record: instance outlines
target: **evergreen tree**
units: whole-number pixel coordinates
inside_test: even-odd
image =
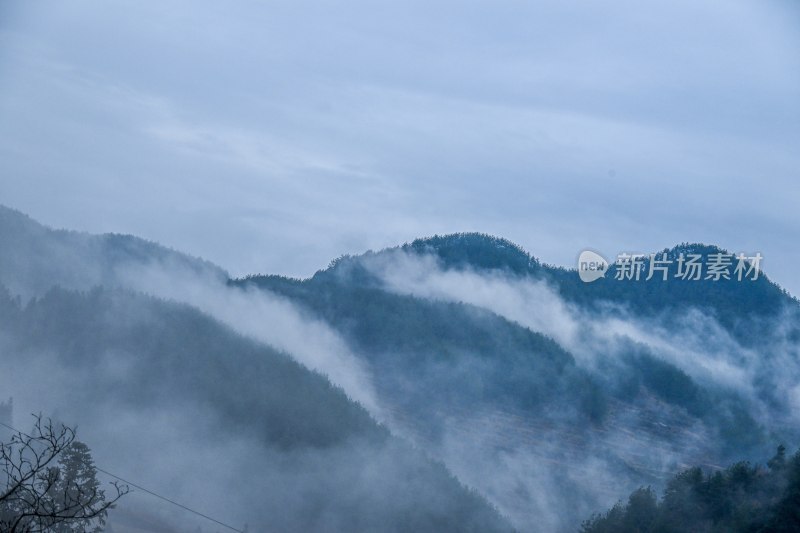
[[[784,446],[780,446],[775,456],[767,462],[767,468],[742,462],[734,464],[723,471],[706,474],[698,467],[691,468],[678,474],[668,483],[660,503],[649,487],[634,491],[625,505],[621,502],[605,513],[594,516],[583,524],[581,532],[588,533],[677,533],[690,531],[697,533],[784,533],[800,531],[800,452],[787,461]]]
[[[99,508],[105,501],[105,493],[99,488],[100,484],[96,477],[97,472],[88,445],[76,440],[64,449],[60,455],[57,468],[58,472],[57,479],[49,494],[57,507],[69,508],[78,502],[82,502],[86,505]],[[58,533],[102,532],[108,512],[104,510],[97,516],[92,519],[77,519],[59,524],[53,530]]]

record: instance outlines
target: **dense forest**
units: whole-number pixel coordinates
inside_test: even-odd
[[[620,502],[607,512],[595,516],[585,522],[581,529],[582,533],[786,533],[800,531],[800,451],[787,459],[784,446],[780,446],[775,455],[765,466],[753,465],[746,461],[736,463],[725,469],[705,473],[699,466],[683,471],[668,482],[660,499],[652,487],[642,487],[630,494],[627,502]]]
[[[171,476],[178,476],[192,486],[187,495],[203,493],[206,507],[222,514],[233,512],[256,530],[270,524],[284,531],[332,530],[404,530],[408,523],[417,531],[510,531],[510,526],[481,496],[463,486],[445,467],[391,434],[323,376],[309,370],[282,353],[241,336],[191,307],[121,290],[96,289],[83,293],[56,288],[25,304],[0,285],[0,351],[14,355],[15,364],[0,376],[4,391],[16,391],[18,401],[27,405],[55,405],[60,418],[79,422],[84,435],[101,449],[100,460],[130,470],[132,459],[147,461],[136,469],[152,485],[172,485]],[[141,442],[156,443],[159,453],[142,455]],[[131,426],[121,434],[113,429],[128,420]],[[206,464],[210,459],[225,467],[221,470]],[[163,435],[175,435],[176,440],[168,444]]]
[[[1,396],[80,426],[99,463],[131,471],[218,515],[233,516],[255,528],[266,522],[287,531],[384,528],[386,523],[422,531],[574,531],[586,517],[642,485],[661,491],[684,464],[705,468],[768,455],[774,443],[798,440],[792,397],[797,365],[797,302],[765,277],[749,284],[621,282],[609,279],[583,285],[574,271],[546,265],[511,242],[478,233],[424,238],[395,248],[341,257],[306,280],[257,274],[236,279],[212,264],[134,237],[53,231],[12,210],[0,208],[0,246],[15,251],[0,258],[0,348],[14,358],[0,378]],[[116,516],[144,517],[152,523],[174,523],[175,517],[153,516],[131,497]],[[159,451],[140,463],[137,441],[157,442]],[[697,245],[679,245],[675,250],[699,250]]]
[[[548,406],[558,406],[560,418],[573,412],[575,424],[602,424],[613,404],[635,402],[643,396],[654,397],[706,422],[720,435],[719,444],[722,450],[748,451],[768,442],[767,433],[748,411],[747,401],[723,387],[702,383],[648,346],[629,340],[620,340],[612,356],[602,358],[604,348],[597,347],[599,372],[591,372],[577,364],[573,355],[547,335],[465,302],[424,298],[388,290],[370,265],[398,251],[435,257],[443,270],[493,272],[551,283],[568,299],[573,290],[593,313],[602,302],[626,301],[638,316],[654,315],[664,326],[672,314],[702,303],[711,316],[756,313],[760,324],[793,301],[763,277],[754,285],[717,285],[703,282],[693,284],[691,301],[680,296],[687,285],[659,288],[660,293],[648,297],[636,283],[606,280],[606,284],[585,285],[574,275],[566,279],[564,270],[544,265],[510,241],[480,234],[459,234],[418,240],[397,249],[340,258],[305,281],[275,276],[253,276],[230,282],[235,287],[258,287],[293,299],[342,331],[376,368],[393,370],[378,377],[390,395],[415,404],[418,411],[443,405],[467,407],[476,402],[491,402],[531,414],[544,413]],[[761,384],[765,397],[776,393],[766,380]],[[741,309],[740,299],[754,302],[754,308]],[[428,378],[436,382],[420,387]],[[614,314],[614,308],[604,309],[604,313]]]

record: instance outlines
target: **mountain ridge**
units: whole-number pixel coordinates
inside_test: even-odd
[[[283,328],[258,302],[260,298],[295,307],[304,321],[323,324],[342,339],[336,350],[348,349],[371,381],[392,429],[438,461],[462,483],[475,489],[522,530],[535,529],[547,512],[547,529],[566,531],[577,524],[551,510],[566,501],[584,515],[608,506],[608,490],[585,484],[571,474],[575,469],[594,468],[599,480],[624,473],[615,497],[643,482],[659,484],[667,473],[688,463],[720,464],[732,457],[757,456],[775,445],[774,439],[792,437],[783,421],[792,419],[784,375],[776,365],[795,365],[793,327],[797,304],[765,277],[753,283],[699,281],[667,283],[603,280],[585,285],[574,270],[546,265],[506,239],[475,233],[429,237],[376,252],[341,257],[305,280],[262,274],[235,279],[181,257],[175,258],[158,246],[141,245],[134,236],[115,239],[48,229],[23,219],[18,233],[0,215],[0,246],[29,238],[14,262],[0,256],[0,281],[25,285],[29,264],[41,275],[28,284],[46,301],[60,298],[47,293],[56,284],[68,291],[62,314],[76,316],[75,331],[86,329],[80,318],[87,313],[69,291],[91,296],[92,287],[126,291],[126,272],[154,264],[171,275],[148,287],[155,293],[169,283],[171,299],[180,299],[183,291],[202,292],[199,284],[211,282],[220,286],[195,305],[224,307],[239,297],[231,312],[249,314],[254,328]],[[66,258],[61,269],[45,269],[53,258]],[[139,331],[143,340],[163,331],[156,327]],[[540,491],[560,499],[543,506]],[[696,250],[698,245],[682,244],[667,250]],[[181,344],[163,344],[166,357]],[[136,314],[117,313],[121,321],[135,320]],[[228,402],[223,388],[215,393],[221,404]],[[776,317],[787,308],[790,315],[780,324]],[[212,347],[215,338],[201,337]],[[185,345],[203,347],[186,338]],[[735,380],[750,379],[740,388]],[[784,321],[789,334],[779,330]]]

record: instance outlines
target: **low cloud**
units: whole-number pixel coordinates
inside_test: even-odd
[[[543,524],[546,530],[568,529],[576,524],[568,519],[577,511],[583,517],[613,504],[620,497],[641,484],[662,484],[681,468],[705,462],[715,455],[710,447],[717,437],[702,421],[677,408],[673,408],[651,398],[640,398],[635,406],[613,402],[602,430],[550,424],[513,412],[452,413],[446,418],[440,442],[430,442],[410,428],[411,438],[425,441],[460,479],[477,488],[523,529]],[[800,398],[794,378],[800,371],[797,345],[788,338],[790,315],[774,323],[773,336],[754,348],[742,346],[720,324],[697,308],[669,320],[635,315],[618,306],[611,312],[588,312],[565,300],[546,282],[501,272],[444,269],[434,256],[413,254],[399,249],[359,258],[389,291],[442,301],[459,302],[486,309],[531,330],[549,336],[575,356],[577,364],[602,379],[603,373],[626,363],[622,355],[635,346],[681,369],[702,385],[733,393],[746,400],[752,416],[767,428],[780,433],[798,420],[796,407]],[[774,412],[774,401],[783,402],[790,419]],[[548,412],[549,422],[569,418]],[[771,380],[770,393],[765,397],[764,378]],[[563,507],[568,500],[577,508]]]
[[[159,264],[131,266],[119,272],[119,281],[123,286],[159,297],[185,303],[195,307],[241,334],[285,352],[305,366],[326,376],[333,384],[338,386],[352,399],[360,403],[378,420],[385,419],[368,372],[364,370],[362,362],[350,350],[339,334],[324,322],[315,318],[288,300],[268,291],[251,287],[232,287],[220,278],[188,271],[179,267]]]

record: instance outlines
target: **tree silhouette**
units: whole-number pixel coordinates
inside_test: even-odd
[[[88,447],[75,439],[75,433],[73,429],[36,416],[36,422],[30,435],[20,432],[13,435],[9,443],[0,443],[0,530],[10,533],[28,533],[51,532],[66,533],[103,530],[108,510],[129,490],[127,486],[111,483],[115,493],[108,499],[96,478],[96,471]]]

